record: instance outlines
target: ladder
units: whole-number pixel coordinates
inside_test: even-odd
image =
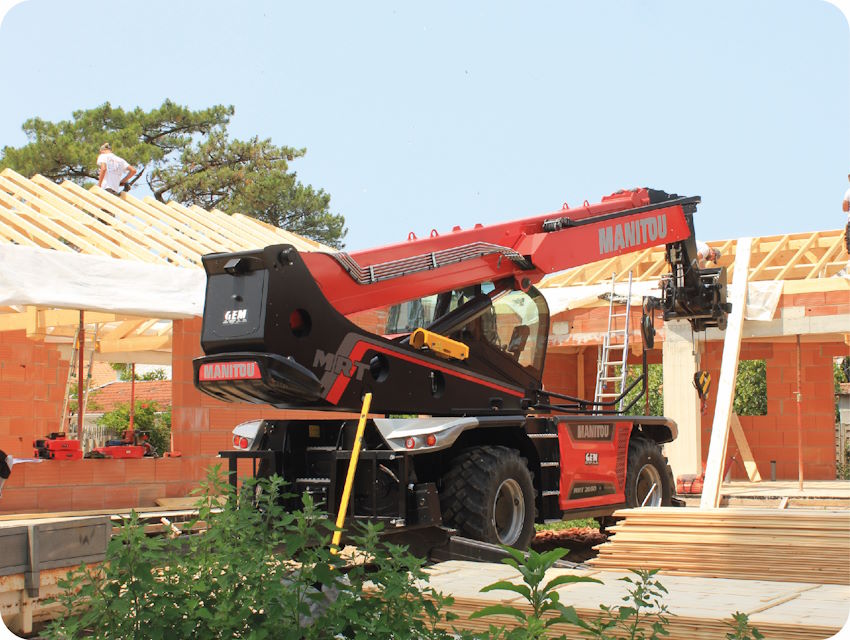
[[[626,298],[616,295],[615,288],[616,273],[612,274],[611,281],[611,289],[608,295],[609,301],[609,311],[607,331],[603,338],[598,360],[597,376],[594,400],[596,403],[603,402],[609,402],[620,396],[625,388],[628,375],[628,369],[629,329],[628,324],[631,307],[632,271],[628,275]],[[624,313],[616,313],[620,303],[624,304]],[[617,410],[622,411],[624,398],[618,402]]]

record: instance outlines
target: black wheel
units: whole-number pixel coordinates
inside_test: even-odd
[[[524,458],[515,450],[500,446],[485,446],[466,451],[453,460],[451,468],[443,477],[440,498],[444,522],[449,526],[456,528],[461,535],[485,542],[500,544],[522,549],[527,548],[534,533],[535,509],[535,497],[532,475]]]
[[[629,444],[625,494],[628,507],[653,506],[667,506],[671,505],[672,489],[672,472],[658,444],[651,440],[639,437],[632,437]]]

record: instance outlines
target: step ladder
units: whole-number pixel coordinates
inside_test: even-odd
[[[594,402],[610,402],[620,396],[625,388],[628,375],[629,328],[628,324],[631,307],[632,271],[628,273],[627,289],[625,297],[616,293],[616,272],[611,276],[611,289],[608,295],[609,303],[609,311],[607,331],[603,338],[599,354]],[[622,412],[624,399],[621,399],[615,408]],[[617,312],[621,304],[624,305],[624,313]],[[614,407],[598,407],[596,408],[609,410]]]

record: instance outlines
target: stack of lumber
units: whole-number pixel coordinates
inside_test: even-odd
[[[696,509],[680,508],[644,508],[617,511],[614,515],[624,519],[609,529],[613,534],[608,541],[596,547],[599,555],[588,563],[598,569],[657,569],[666,574],[843,585],[850,585],[850,511],[797,509],[791,510],[747,508]]]
[[[738,611],[748,613],[750,621],[766,638],[781,638],[785,640],[821,640],[838,632],[850,613],[850,587],[845,586],[703,578],[684,576],[661,576],[661,582],[669,592],[663,601],[669,607],[667,630],[669,640],[718,640],[731,630],[732,614]],[[429,568],[430,585],[438,591],[455,599],[449,609],[460,617],[451,624],[454,628],[480,632],[488,629],[490,624],[512,628],[517,622],[512,618],[502,615],[470,620],[468,615],[490,605],[509,605],[530,614],[531,609],[527,602],[515,593],[506,591],[480,592],[481,588],[499,580],[506,580],[516,584],[522,582],[519,573],[506,565],[449,560]],[[559,598],[563,604],[574,607],[581,619],[590,619],[600,614],[599,605],[623,605],[628,585],[621,578],[634,575],[627,572],[565,569],[550,569],[544,581],[566,574],[590,576],[603,582],[566,584],[558,588]],[[581,638],[576,627],[560,624],[549,629],[552,637]]]

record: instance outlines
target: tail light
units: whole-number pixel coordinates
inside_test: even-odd
[[[252,450],[258,447],[260,443],[260,437],[263,431],[264,420],[255,420],[242,423],[236,426],[233,431],[232,440],[232,444],[233,448],[243,450]]]

